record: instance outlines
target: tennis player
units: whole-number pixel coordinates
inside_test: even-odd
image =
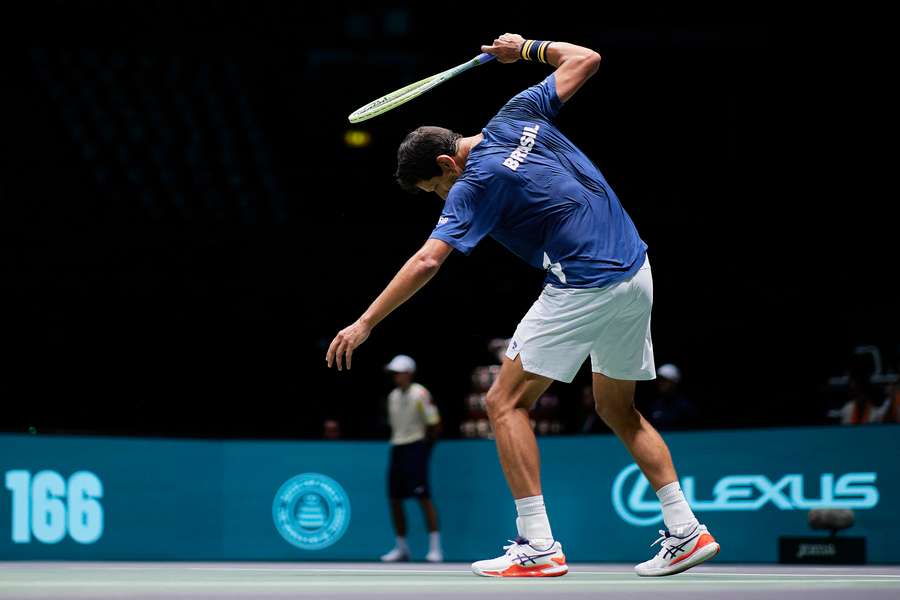
[[[528,410],[554,380],[569,382],[590,355],[596,411],[627,448],[660,499],[666,530],[660,532],[658,555],[634,568],[639,576],[660,576],[680,572],[715,556],[720,545],[694,515],[680,487],[669,451],[660,435],[633,406],[635,382],[656,377],[651,337],[652,276],[645,245],[622,205],[596,166],[556,128],[553,121],[562,107],[598,69],[601,57],[590,49],[567,43],[523,39],[520,35],[504,34],[482,49],[504,64],[524,60],[548,63],[556,70],[540,83],[516,95],[475,136],[465,137],[441,127],[420,127],[409,134],[399,146],[396,178],[405,190],[434,192],[444,200],[444,209],[429,240],[409,260],[357,321],[338,333],[327,351],[326,364],[350,368],[353,351],[367,339],[374,327],[433,277],[453,248],[467,255],[488,234],[529,264],[546,271],[545,288],[515,330],[498,377],[488,393],[487,404],[502,467],[516,504],[518,536],[500,557],[471,565],[478,575],[504,577],[562,576],[569,570],[560,544],[553,536],[541,489],[538,446],[528,418]]]

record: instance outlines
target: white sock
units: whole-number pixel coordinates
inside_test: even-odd
[[[434,531],[429,533],[429,545],[430,551],[441,551],[441,546],[440,535],[439,531]]]
[[[691,531],[698,522],[683,494],[679,482],[675,481],[660,488],[656,493],[662,505],[663,516],[666,527],[672,535],[681,536]]]
[[[396,539],[395,547],[400,550],[407,554],[409,553],[409,548],[407,542],[406,537],[401,536],[397,536]]]
[[[518,517],[516,522],[519,535],[528,539],[532,546],[538,549],[545,549],[552,545],[554,541],[542,495],[515,499]]]

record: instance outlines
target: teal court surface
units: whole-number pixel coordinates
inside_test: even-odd
[[[320,598],[325,599],[378,598],[412,598],[435,599],[514,597],[518,600],[574,598],[644,598],[658,600],[661,594],[678,598],[804,598],[813,599],[900,598],[900,567],[807,567],[721,564],[698,567],[684,574],[658,579],[636,578],[628,564],[576,564],[565,577],[541,579],[486,579],[473,575],[464,563],[434,565],[414,563],[387,565],[368,563],[164,563],[4,562],[0,564],[0,599],[188,599]]]

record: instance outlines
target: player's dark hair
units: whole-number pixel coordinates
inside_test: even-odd
[[[430,179],[443,173],[436,161],[437,157],[443,154],[454,156],[457,150],[457,141],[463,136],[445,128],[432,126],[422,126],[409,133],[400,145],[398,151],[398,165],[395,176],[399,185],[408,192],[413,193],[420,191],[416,186],[418,182]]]

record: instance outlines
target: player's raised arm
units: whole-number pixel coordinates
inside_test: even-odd
[[[568,101],[575,93],[598,69],[601,58],[598,53],[588,48],[568,43],[536,40],[526,40],[520,35],[507,33],[500,36],[489,46],[482,46],[482,51],[495,55],[500,63],[510,63],[521,59],[547,63],[556,67],[556,87],[557,95],[563,103]]]
[[[383,291],[356,322],[340,331],[331,343],[326,355],[326,361],[329,369],[335,362],[338,370],[342,370],[342,365],[346,360],[346,367],[350,370],[353,351],[367,339],[372,329],[376,325],[395,309],[411,297],[433,277],[452,250],[450,245],[438,239],[429,239],[420,250],[407,261]]]

